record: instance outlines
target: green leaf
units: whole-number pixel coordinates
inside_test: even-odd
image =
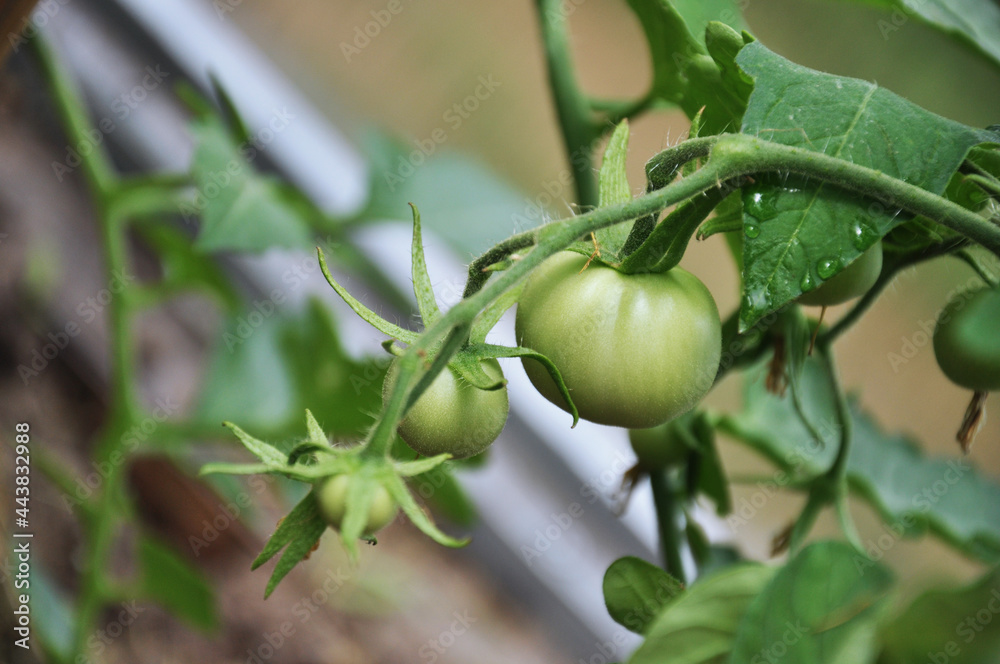
[[[850,0],[892,11],[892,15],[877,20],[877,27],[884,38],[888,39],[911,17],[931,26],[955,39],[980,54],[995,66],[1000,66],[1000,6],[991,0],[921,0],[917,2],[902,0]],[[901,24],[900,17],[904,19]]]
[[[975,468],[968,457],[926,457],[916,443],[904,435],[883,433],[871,418],[854,405],[852,409],[854,443],[848,461],[848,477],[852,490],[862,496],[882,514],[893,544],[900,538],[927,529],[962,551],[993,564],[1000,562],[1000,483]],[[867,542],[876,555],[880,545]]]
[[[372,415],[381,409],[381,386],[386,366],[384,361],[351,359],[343,350],[335,326],[325,305],[312,299],[303,311],[286,311],[267,301],[275,310],[254,328],[250,322],[255,320],[247,311],[228,320],[210,360],[196,415],[197,421],[212,424],[227,420],[237,422],[244,428],[273,440],[293,440],[302,435],[302,413],[308,408],[332,436],[360,439],[372,422]],[[291,447],[277,445],[280,452],[287,454]]]
[[[191,130],[196,145],[192,173],[198,190],[194,205],[181,211],[188,217],[193,213],[201,217],[203,224],[194,246],[205,251],[233,250],[262,251],[276,247],[305,248],[310,243],[311,232],[307,223],[284,198],[276,180],[258,174],[242,154],[254,149],[236,143],[216,119],[202,118],[193,123]]]
[[[736,663],[781,659],[798,664],[853,664],[872,660],[877,618],[882,599],[892,584],[892,577],[887,569],[862,557],[850,546],[841,542],[819,542],[805,548],[777,573],[768,585],[749,605],[739,625],[730,661]],[[859,568],[859,563],[870,566]]]
[[[334,279],[329,269],[322,249],[317,248],[317,255],[320,268],[327,282],[334,290],[350,307],[356,313],[363,319],[382,333],[392,338],[409,344],[416,340],[417,333],[400,327],[384,319],[356,299],[342,286]],[[414,226],[414,236],[415,242],[419,237],[419,221]],[[416,292],[420,287],[415,280],[414,287]],[[433,293],[431,289],[430,297],[433,301]],[[426,277],[426,267],[423,273]],[[428,281],[427,288],[431,288]],[[418,292],[417,297],[422,297]],[[413,269],[416,270],[416,262]],[[436,311],[436,303],[433,310]]]
[[[683,585],[664,570],[639,558],[631,557],[618,558],[606,571],[603,581],[603,592],[608,612],[615,621],[632,631],[641,634],[669,601],[683,592]]]
[[[749,604],[764,588],[774,573],[773,569],[758,564],[743,564],[701,579],[667,605],[646,628],[646,639],[629,660],[629,664],[723,664],[728,661],[738,625]]]
[[[327,525],[320,515],[313,491],[310,491],[281,522],[261,552],[253,562],[250,569],[255,570],[272,558],[283,549],[285,549],[271,576],[265,590],[265,599],[270,596],[277,584],[301,561],[308,556],[326,529]]]
[[[802,411],[812,424],[812,429],[804,423],[791,398],[776,396],[765,389],[766,368],[747,371],[743,408],[738,414],[724,416],[719,424],[720,429],[746,443],[773,461],[784,473],[780,479],[780,484],[797,484],[817,476],[828,470],[835,458],[840,438],[831,384],[823,364],[818,358],[810,357],[803,364],[799,385]]]
[[[852,404],[852,445],[847,464],[847,476],[851,491],[871,504],[887,523],[886,534],[891,537],[891,546],[900,539],[928,530],[962,551],[990,563],[1000,562],[1000,483],[978,471],[966,457],[944,458],[926,457],[917,444],[904,435],[884,433],[856,404]],[[839,439],[836,415],[829,392],[829,383],[817,361],[810,358],[805,363],[801,378],[805,411],[823,440],[821,445],[803,423],[789,397],[783,399],[767,393],[763,385],[763,376],[748,377],[744,411],[736,415],[728,415],[719,420],[719,429],[756,449],[773,461],[780,470],[773,475],[774,487],[799,488],[803,482],[828,470],[834,459]],[[865,544],[876,557],[882,546],[869,541]]]
[[[424,251],[421,230],[420,214],[417,206],[411,203],[413,219],[413,232],[411,250],[413,288],[422,320],[425,327],[429,327],[440,317],[440,313],[428,273]]]
[[[951,664],[995,664],[997,654],[1000,650],[1000,622],[997,618],[1000,609],[1000,569],[994,569],[972,583],[958,588],[939,588],[927,591],[910,604],[905,611],[884,627],[881,634],[884,650],[880,662],[887,664],[923,664],[936,661]]]
[[[204,575],[166,546],[147,536],[141,536],[138,543],[138,559],[140,574],[136,594],[156,602],[174,614],[196,627],[208,631],[214,630],[219,626],[213,591]]]
[[[137,229],[142,238],[153,247],[160,260],[163,274],[163,287],[174,290],[200,289],[217,298],[221,305],[230,313],[235,312],[240,305],[240,296],[216,261],[194,250],[191,239],[183,232],[164,223],[138,224]]]
[[[740,131],[774,142],[816,151],[876,170],[940,195],[972,146],[994,138],[986,131],[973,129],[931,113],[872,83],[813,71],[790,62],[754,42],[741,49],[736,63],[756,81]],[[748,329],[767,313],[778,309],[821,281],[833,277],[907,217],[894,210],[825,184],[805,181],[800,178],[779,179],[761,178],[755,186],[744,188],[744,290],[740,316],[740,329]]]
[[[599,206],[604,207],[629,202],[632,198],[631,189],[627,179],[626,166],[629,138],[629,126],[627,120],[623,120],[615,129],[606,147],[599,175]],[[601,257],[605,262],[618,260],[629,236],[631,224],[621,223],[595,231],[595,236],[601,253]]]
[[[664,101],[681,107],[689,118],[694,118],[704,108],[700,124],[700,135],[708,135],[737,127],[745,102],[745,96],[741,98],[740,90],[723,81],[718,64],[708,53],[706,42],[706,30],[712,22],[720,21],[737,30],[743,30],[741,16],[736,3],[731,0],[629,0],[630,5],[639,18],[649,44],[653,66],[653,80],[651,93]],[[714,53],[724,61],[727,56],[724,48],[717,48]]]

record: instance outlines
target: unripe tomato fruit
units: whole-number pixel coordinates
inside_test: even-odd
[[[316,488],[316,498],[320,513],[326,522],[335,529],[340,529],[346,510],[346,503],[347,495],[350,484],[350,476],[341,474],[331,477],[321,481]],[[398,507],[386,489],[380,485],[376,488],[372,503],[369,508],[367,520],[362,534],[371,535],[392,522],[398,512]]]
[[[706,287],[691,273],[676,267],[665,273],[627,275],[604,265],[592,264],[581,272],[588,258],[577,253],[561,252],[548,259],[531,274],[517,307],[516,332],[518,343],[546,355],[558,367],[582,418],[602,424],[645,429],[669,420],[689,410],[708,392],[714,381],[721,354],[721,325],[716,304]],[[569,409],[552,379],[539,362],[526,359],[522,362],[528,377],[542,395],[565,410]]]
[[[941,370],[952,382],[963,387],[981,392],[1000,390],[1000,289],[991,288],[960,294],[948,302],[938,319],[933,336],[933,345],[936,359]]]
[[[876,282],[881,271],[883,259],[882,245],[880,240],[852,263],[831,278],[825,281],[815,289],[804,293],[797,298],[799,303],[810,306],[832,306],[846,302],[867,292]]]
[[[629,440],[632,448],[636,455],[640,469],[648,471],[655,471],[680,464],[686,460],[691,450],[681,439],[672,422],[668,422],[651,428],[629,430]]]
[[[399,435],[413,450],[424,456],[433,456],[447,452],[457,459],[474,456],[486,450],[500,434],[506,422],[509,406],[506,387],[490,391],[475,388],[448,368],[444,368],[409,411],[399,426]],[[487,375],[496,380],[503,380],[503,375],[499,363],[494,359],[480,361],[481,366]],[[383,385],[383,403],[387,400],[396,379],[398,364],[392,362]]]

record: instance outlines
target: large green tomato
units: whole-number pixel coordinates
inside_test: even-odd
[[[1000,391],[1000,289],[984,289],[978,291],[962,293],[949,301],[939,317],[933,336],[933,347],[938,364],[947,377],[956,384],[979,392]]]
[[[410,447],[421,455],[430,456],[446,453],[457,459],[474,456],[488,448],[499,435],[505,424],[509,409],[506,386],[492,391],[478,390],[448,368],[444,368],[408,412],[398,429],[399,434]],[[496,380],[502,380],[504,376],[496,359],[481,360],[481,366],[487,375]],[[396,379],[397,365],[394,361],[389,369],[383,387],[383,402],[387,399]]]
[[[876,282],[881,271],[883,258],[881,240],[871,247],[852,263],[831,278],[825,281],[814,290],[806,292],[799,296],[798,301],[802,304],[813,306],[832,306],[846,302],[867,292]]]
[[[691,273],[676,267],[665,273],[627,275],[604,265],[592,264],[583,270],[588,258],[577,253],[561,252],[548,259],[531,274],[519,302],[516,317],[517,342],[549,357],[560,371],[582,418],[598,423],[633,428],[648,428],[669,420],[691,409],[711,389],[721,356],[721,326],[717,307],[707,288]],[[537,362],[527,359],[522,362],[533,385],[549,400],[564,409],[569,409],[547,371]]]
[[[346,499],[350,484],[350,476],[341,474],[322,480],[316,486],[316,498],[320,513],[326,522],[335,529],[340,529],[346,510]],[[398,509],[396,504],[386,489],[380,485],[376,488],[372,503],[369,508],[367,520],[363,531],[364,535],[370,535],[388,525],[396,516]]]

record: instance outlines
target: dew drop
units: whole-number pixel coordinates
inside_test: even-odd
[[[757,238],[760,234],[760,228],[758,224],[748,221],[745,225],[745,233],[748,238]]]
[[[744,197],[744,209],[745,213],[756,218],[761,221],[765,221],[774,218],[778,213],[775,203],[779,191],[775,188],[755,188],[748,191],[748,195]]]
[[[858,219],[852,228],[852,237],[855,248],[860,251],[863,251],[870,247],[878,241],[880,235],[873,225],[866,219]]]
[[[766,311],[770,304],[770,298],[766,290],[762,288],[757,288],[747,293],[744,299],[744,305],[751,311],[759,312],[760,311]]]
[[[836,273],[840,267],[840,259],[826,259],[820,261],[817,266],[817,273],[821,279],[828,279]]]
[[[811,290],[815,287],[815,282],[811,274],[808,271],[803,277],[800,283],[800,285],[802,292],[807,292]]]

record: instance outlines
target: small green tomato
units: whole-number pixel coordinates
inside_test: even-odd
[[[650,428],[629,430],[629,438],[631,446],[637,457],[639,467],[647,472],[656,471],[664,468],[681,464],[686,460],[691,450],[680,438],[673,421]]]
[[[342,474],[321,480],[316,488],[316,498],[320,513],[326,522],[336,530],[340,529],[346,510],[346,504],[347,496],[350,485],[350,476]],[[380,485],[375,490],[373,500],[368,511],[368,517],[363,531],[364,535],[371,535],[391,523],[397,514],[398,508],[395,502],[385,488]]]
[[[1000,289],[984,289],[957,295],[948,302],[938,319],[933,336],[933,347],[938,365],[946,376],[957,385],[979,392],[1000,391]]]
[[[398,428],[399,436],[415,451],[427,457],[448,453],[457,459],[474,456],[486,450],[496,439],[504,427],[509,409],[506,386],[490,392],[476,388],[448,368],[444,368],[409,411]],[[502,380],[504,376],[496,359],[481,360],[481,367],[490,378]],[[390,366],[383,387],[383,402],[387,399],[396,380],[399,365],[394,361]]]

